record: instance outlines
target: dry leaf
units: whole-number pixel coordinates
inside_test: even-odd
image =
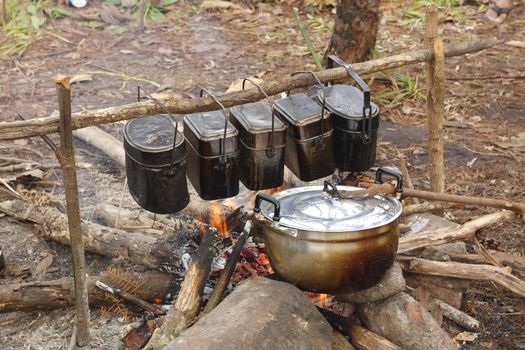
[[[215,0],[205,0],[207,1],[203,1],[200,7],[203,10],[219,10],[217,11],[225,10],[229,10],[234,11],[240,13],[250,14],[253,12],[252,11],[238,4],[227,1]]]
[[[227,90],[226,93],[237,91],[241,91],[244,89],[242,88],[244,79],[238,79],[234,81],[233,81]],[[257,87],[249,81],[245,81],[245,89],[256,89]],[[260,84],[264,82],[264,80],[254,77],[250,77],[248,78],[258,84]]]
[[[457,341],[462,342],[471,342],[476,340],[478,336],[476,333],[466,332],[467,331],[459,333],[454,339]]]
[[[35,276],[41,273],[47,269],[53,262],[53,257],[50,253],[48,255],[38,262],[31,270],[31,275]]]
[[[92,76],[88,74],[76,74],[78,75],[74,75],[70,80],[70,84],[78,83],[88,81],[92,81]]]

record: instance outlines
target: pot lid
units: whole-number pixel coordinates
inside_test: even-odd
[[[142,151],[154,153],[167,151],[174,149],[175,125],[175,121],[167,115],[155,115],[138,119],[134,119],[126,123],[124,130],[124,136],[129,144],[133,147]],[[175,143],[175,147],[179,146],[184,140],[183,135],[177,131]]]
[[[327,108],[331,111],[341,116],[351,118],[356,118],[363,119],[363,110],[364,100],[363,93],[357,88],[353,86],[340,84],[326,87],[322,90],[324,94]],[[371,101],[372,115],[373,117],[378,113],[378,106]],[[319,100],[321,101],[321,97],[319,96]]]
[[[304,93],[298,93],[278,100],[274,102],[277,109],[282,112],[283,116],[287,119],[290,124],[298,126],[302,126],[318,120],[321,118],[322,107]],[[325,111],[325,118],[327,117],[328,111]]]
[[[339,199],[324,191],[322,186],[311,186],[307,187],[301,187],[285,190],[274,195],[281,205],[279,225],[302,230],[325,232],[345,232],[376,228],[390,223],[400,216],[402,208],[401,203],[396,199],[390,196],[378,195],[371,197],[363,197],[348,199]],[[267,202],[261,202],[261,211],[268,219],[272,219],[274,211],[273,205]],[[337,190],[347,192],[362,190],[362,188],[346,186],[338,186]]]
[[[198,139],[205,141],[222,138],[224,135],[225,117],[222,111],[217,110],[215,111],[201,112],[190,114],[185,116],[186,123],[191,127]],[[226,137],[236,136],[238,132],[228,120],[227,127]]]
[[[272,123],[272,110],[265,102],[254,102],[238,106],[232,107],[230,110],[231,114],[239,121],[244,128],[246,130],[253,133],[262,133],[271,131]],[[276,116],[274,118],[274,131],[283,131],[285,127],[284,123]]]

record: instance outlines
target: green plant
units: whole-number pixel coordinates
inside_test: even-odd
[[[396,73],[392,79],[391,79],[394,90],[376,95],[374,99],[386,105],[392,106],[404,101],[415,101],[419,100],[422,101],[426,100],[426,96],[419,84],[419,78],[412,79],[408,74]],[[390,80],[386,74],[382,73],[383,76]]]
[[[459,5],[459,0],[417,0],[415,1],[410,1],[408,6],[397,11],[399,15],[406,18],[400,22],[404,26],[408,26],[411,30],[420,29],[423,27],[425,18],[425,8],[429,5],[435,5],[439,8],[440,17],[444,17],[459,18],[463,16],[463,13],[458,9]]]

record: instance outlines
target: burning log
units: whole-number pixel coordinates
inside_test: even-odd
[[[206,350],[224,349],[239,350],[250,349],[269,350],[312,349],[332,349],[332,329],[328,323],[305,296],[303,292],[288,283],[270,280],[262,277],[251,277],[239,286],[214,309],[203,317],[164,349],[169,350],[195,349]]]
[[[514,276],[510,272],[508,268],[502,268],[490,265],[479,265],[450,262],[441,262],[433,261],[417,258],[398,256],[397,259],[404,270],[409,272],[437,276],[442,276],[473,280],[492,281],[510,290],[520,296],[525,297],[525,282]]]
[[[191,265],[185,275],[179,294],[175,303],[170,309],[161,327],[156,329],[152,337],[144,349],[151,350],[161,349],[178,336],[181,332],[192,324],[200,311],[202,295],[206,281],[210,272],[212,261],[218,252],[217,246],[219,239],[216,229],[208,229],[201,242],[197,251],[193,257]]]
[[[19,311],[31,312],[39,310],[51,310],[69,307],[74,304],[74,280],[70,277],[42,282],[34,282],[15,284],[0,284],[0,313]],[[117,286],[122,289],[126,287],[123,280],[136,284],[133,293],[138,298],[150,300],[157,298],[164,299],[166,295],[175,293],[179,289],[180,277],[156,271],[141,273],[122,271],[118,272],[108,273],[98,276],[87,276],[87,283],[89,304],[93,307],[110,306],[113,302],[104,295],[95,285],[97,280]]]
[[[216,109],[216,104],[212,98],[208,97],[192,100],[177,98],[168,98],[160,99],[156,102],[152,100],[96,110],[78,112],[73,115],[73,128],[75,129],[158,114],[165,113],[163,105],[173,114],[183,114]],[[0,122],[0,141],[24,138],[59,132],[59,127],[57,117],[47,117],[18,122]],[[430,49],[422,49],[385,58],[354,64],[354,68],[360,75],[403,66],[420,62],[429,61],[434,58],[434,51]],[[316,83],[315,78],[309,74],[287,76],[275,81],[265,83],[260,86],[267,94],[272,95],[298,88],[310,86]],[[457,56],[475,52],[503,43],[502,39],[491,38],[483,40],[446,45],[444,49],[445,57]],[[257,101],[266,98],[264,94],[256,89],[248,89],[246,90],[227,93],[217,99],[226,107]],[[317,73],[318,78],[324,82],[338,81],[347,78],[347,72],[344,67],[325,70]]]
[[[181,272],[185,270],[183,259],[185,255],[189,256],[195,249],[197,242],[203,237],[198,230],[192,231],[183,228],[173,235],[162,238],[155,238],[134,232],[129,232],[100,225],[89,222],[82,222],[84,246],[87,251],[114,258],[119,257],[152,269],[165,268],[172,272]],[[43,238],[53,240],[68,245],[70,244],[66,216],[54,207],[35,206],[20,200],[0,202],[0,211],[19,220],[35,223],[41,226],[40,234]]]

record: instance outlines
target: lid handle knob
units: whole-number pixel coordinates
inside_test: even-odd
[[[333,197],[340,198],[340,195],[338,190],[335,184],[329,181],[325,180],[324,182],[323,191],[333,196]]]

